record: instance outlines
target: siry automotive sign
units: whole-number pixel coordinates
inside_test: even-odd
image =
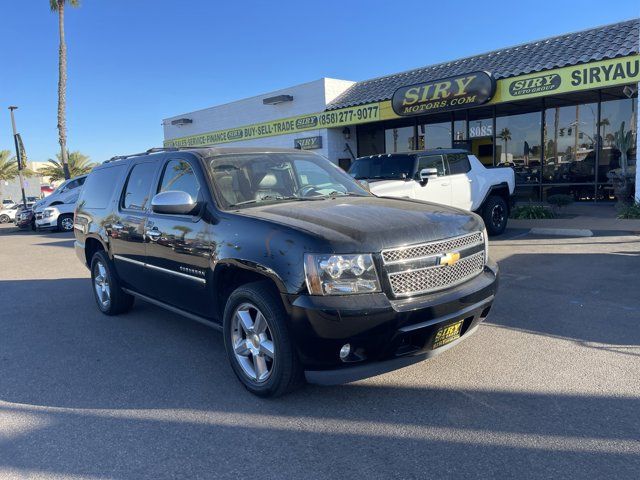
[[[294,140],[294,147],[299,149],[306,150],[318,149],[322,148],[322,136],[314,136],[308,137],[298,138]]]
[[[416,115],[461,109],[477,106],[488,102],[493,96],[495,89],[495,82],[492,76],[486,72],[480,71],[398,88],[393,95],[391,102],[393,110],[397,115],[404,116]]]
[[[526,79],[511,82],[509,86],[509,93],[513,96],[527,95],[537,93],[547,92],[558,89],[561,84],[561,78],[559,74],[554,73],[550,74],[541,75]]]

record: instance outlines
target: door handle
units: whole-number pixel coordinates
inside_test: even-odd
[[[155,229],[147,230],[145,233],[150,240],[153,241],[160,239],[161,233],[157,228],[153,228]]]
[[[119,223],[116,223],[112,224],[112,230],[119,231],[120,231],[124,229],[124,225],[118,222]]]

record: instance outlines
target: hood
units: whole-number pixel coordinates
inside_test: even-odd
[[[368,182],[369,190],[374,194],[378,196],[396,196],[405,192],[407,196],[411,196],[414,186],[413,181],[397,180],[369,180]]]
[[[484,226],[480,217],[471,213],[446,206],[418,201],[393,198],[365,197],[340,197],[326,200],[291,202],[246,208],[233,213],[281,224],[314,236],[319,240],[328,242],[330,250],[341,253],[364,252],[378,252],[382,249],[426,242],[462,235],[469,232],[482,230]]]

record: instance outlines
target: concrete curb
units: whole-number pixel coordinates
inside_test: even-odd
[[[593,236],[592,230],[586,229],[548,228],[533,228],[528,232],[533,235],[547,235],[554,236],[577,237],[589,237]]]

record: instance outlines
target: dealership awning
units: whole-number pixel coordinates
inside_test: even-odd
[[[608,25],[528,43],[469,57],[407,71],[356,83],[329,104],[326,110],[332,110],[377,102],[391,99],[398,87],[431,81],[475,71],[488,71],[497,80],[526,74],[638,54],[640,39],[640,18],[627,21]]]

